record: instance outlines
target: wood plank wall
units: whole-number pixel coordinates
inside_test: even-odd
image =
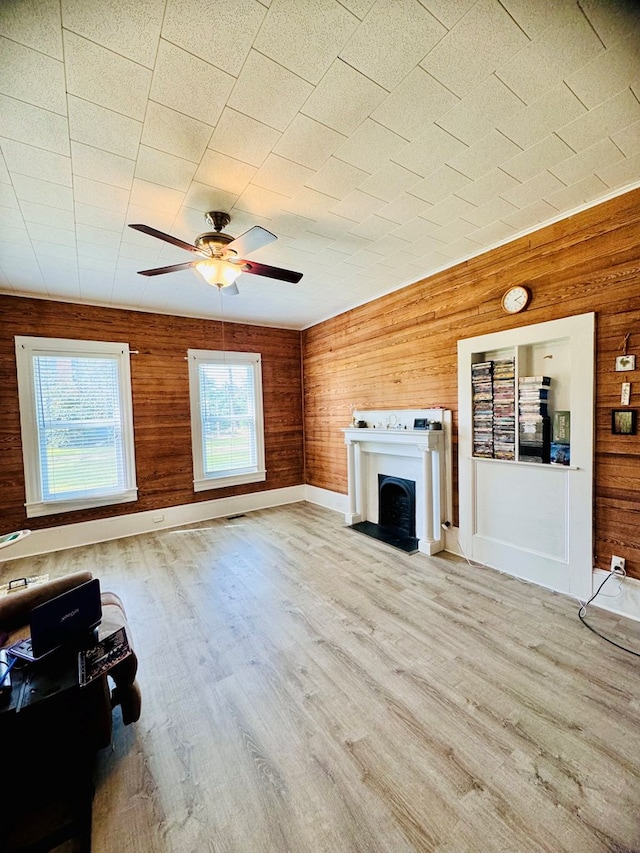
[[[621,381],[632,381],[631,408],[640,409],[640,190],[636,190],[403,289],[308,329],[303,334],[306,470],[308,484],[347,494],[346,450],[340,430],[350,422],[350,403],[360,408],[409,408],[442,406],[453,410],[454,438],[457,431],[457,340],[587,312],[596,312],[596,362],[594,564],[608,568],[612,552],[626,558],[629,575],[640,579],[640,436],[611,435],[611,409],[619,407]],[[534,292],[529,309],[517,316],[508,316],[501,309],[500,299],[507,286],[525,282]],[[628,353],[637,355],[637,371],[626,374],[615,371],[615,360],[628,333]],[[453,474],[457,525],[457,471]]]
[[[222,322],[86,306],[0,295],[0,532],[24,528],[37,529],[174,506],[262,490],[299,485],[304,483],[300,331],[224,323],[224,350],[262,353],[267,481],[263,483],[193,493],[187,348],[223,349]],[[125,342],[140,353],[131,357],[136,462],[139,497],[138,502],[27,520],[24,509],[25,497],[14,345],[14,335],[27,335]]]

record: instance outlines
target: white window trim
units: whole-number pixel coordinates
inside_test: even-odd
[[[135,501],[139,498],[136,483],[132,400],[129,353],[129,347],[126,343],[82,341],[71,339],[16,336],[15,343],[23,459],[25,479],[26,500],[25,504],[27,517],[36,517]],[[123,491],[80,499],[52,501],[43,501],[37,424],[33,366],[33,356],[66,356],[74,357],[91,356],[117,356],[122,424],[122,434],[124,458],[124,470],[127,488]]]
[[[217,351],[189,349],[188,354],[191,420],[193,468],[194,476],[194,491],[198,492],[213,489],[264,481],[266,480],[264,433],[263,397],[262,384],[261,355],[257,353]],[[201,363],[219,363],[226,360],[232,363],[252,363],[254,367],[254,400],[256,451],[256,467],[245,471],[219,476],[205,476],[202,449],[203,439],[198,368]]]

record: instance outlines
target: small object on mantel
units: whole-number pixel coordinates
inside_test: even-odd
[[[357,425],[358,428],[367,428],[367,422],[363,420],[358,420]]]

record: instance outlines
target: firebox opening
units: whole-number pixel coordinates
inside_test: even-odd
[[[354,529],[408,553],[415,553],[418,549],[418,540],[415,535],[416,531],[415,508],[416,502],[415,493],[416,485],[414,481],[382,474],[378,474],[378,524],[368,521],[359,522],[351,526]]]

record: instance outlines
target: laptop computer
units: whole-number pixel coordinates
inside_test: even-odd
[[[63,593],[33,608],[30,614],[30,637],[15,643],[6,650],[9,654],[31,662],[40,660],[62,646],[76,646],[80,648],[94,633],[102,618],[102,611],[99,579],[95,578]]]

